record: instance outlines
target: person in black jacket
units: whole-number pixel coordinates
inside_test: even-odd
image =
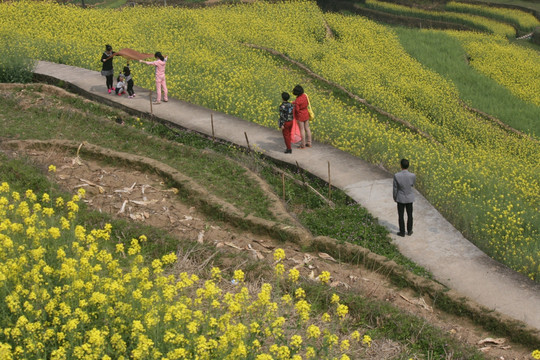
[[[291,132],[293,124],[293,104],[289,102],[290,96],[287,92],[283,92],[281,96],[282,96],[282,103],[279,107],[279,114],[278,127],[282,130],[283,136],[286,146],[285,154],[289,154],[292,153],[291,142]]]
[[[130,99],[131,98],[136,97],[133,89],[134,83],[131,73],[129,65],[129,61],[126,66],[123,69],[123,74],[125,77],[125,81],[127,84],[127,91]]]
[[[102,65],[102,69],[101,74],[106,77],[106,84],[109,94],[115,90],[113,84],[114,71],[113,66],[113,58],[116,53],[112,49],[111,45],[105,45],[105,51],[102,55],[101,59]]]

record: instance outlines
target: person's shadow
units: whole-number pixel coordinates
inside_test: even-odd
[[[276,131],[276,134],[269,137],[264,141],[258,141],[257,143],[259,147],[266,151],[285,152],[283,151],[287,148],[286,147],[281,131]]]

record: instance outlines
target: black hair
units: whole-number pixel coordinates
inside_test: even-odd
[[[304,92],[304,90],[302,86],[300,85],[296,85],[293,90],[293,92],[292,90],[293,95],[298,96],[302,95]]]
[[[129,76],[130,74],[130,70],[129,66],[124,66],[123,71],[123,72],[125,76]]]
[[[287,101],[291,98],[290,97],[289,93],[285,92],[282,92],[281,96],[284,101]]]
[[[112,46],[110,45],[105,45],[106,52],[107,51],[111,51],[112,50]]]
[[[409,160],[405,159],[402,159],[400,165],[401,163],[401,168],[404,169],[408,169],[409,165]]]
[[[156,52],[155,54],[155,58],[159,58],[160,60],[164,61],[164,58],[162,54],[160,53],[162,52]]]

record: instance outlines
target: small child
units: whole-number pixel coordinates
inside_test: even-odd
[[[115,90],[116,94],[120,96],[124,94],[125,92],[126,87],[124,75],[120,73],[117,79],[117,82]]]
[[[278,126],[282,131],[286,147],[285,153],[288,154],[292,153],[291,142],[291,132],[293,124],[293,104],[289,102],[290,96],[287,92],[283,92],[281,95],[283,101],[279,108],[279,119]]]
[[[128,65],[123,68],[123,74],[125,77],[125,81],[127,84],[127,91],[129,96],[127,97],[131,98],[135,97],[135,94],[133,88],[134,84],[132,76],[130,70],[129,63],[126,64]]]

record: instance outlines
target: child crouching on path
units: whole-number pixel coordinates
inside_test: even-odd
[[[118,79],[117,77],[117,82],[115,90],[116,94],[120,96],[124,94],[126,89],[125,79],[123,74],[119,74]]]
[[[279,119],[278,126],[282,131],[286,147],[285,153],[288,154],[292,153],[291,142],[291,132],[293,124],[293,104],[288,101],[290,96],[287,92],[283,92],[281,96],[283,101],[279,108]]]

